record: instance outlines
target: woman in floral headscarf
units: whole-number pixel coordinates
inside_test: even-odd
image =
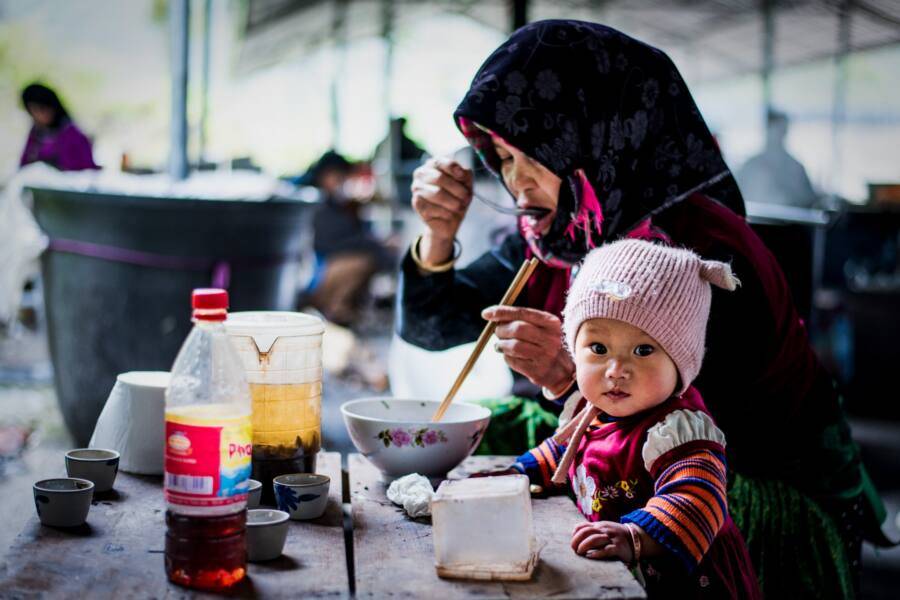
[[[567,404],[562,419],[579,405],[573,377],[574,368],[562,344],[559,317],[574,268],[591,248],[621,237],[652,239],[691,249],[704,258],[729,262],[743,285],[731,295],[714,292],[703,367],[694,384],[728,439],[729,509],[747,541],[766,597],[853,596],[863,535],[880,542],[884,509],[863,468],[831,379],[813,353],[779,265],[745,221],[742,196],[682,78],[665,53],[605,26],[577,21],[541,21],[518,30],[485,61],[454,115],[457,124],[488,168],[503,181],[519,208],[518,231],[464,269],[453,270],[455,235],[472,197],[472,173],[449,159],[432,159],[417,170],[412,187],[414,207],[427,227],[403,262],[398,330],[404,340],[435,351],[474,340],[487,319],[497,322],[498,347],[511,367],[541,387],[545,397]],[[542,261],[515,307],[495,307],[523,260],[534,255]]]

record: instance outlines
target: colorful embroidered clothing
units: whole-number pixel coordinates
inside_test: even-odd
[[[648,411],[620,419],[611,419],[601,414],[585,433],[569,473],[578,508],[589,521],[633,522],[669,551],[670,556],[649,558],[641,562],[650,591],[658,590],[669,596],[677,588],[680,595],[707,594],[716,597],[757,598],[759,594],[755,573],[742,538],[728,515],[726,493],[725,436],[714,423],[697,391],[690,387],[681,397],[673,398]],[[538,484],[552,486],[551,478],[565,447],[551,438],[517,459],[516,467]]]

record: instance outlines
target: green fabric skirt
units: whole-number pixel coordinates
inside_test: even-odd
[[[830,515],[811,499],[784,482],[750,478],[735,474],[728,491],[729,512],[745,539],[765,598],[854,598],[853,570],[837,525]]]

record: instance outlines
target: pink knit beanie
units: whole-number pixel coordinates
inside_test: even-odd
[[[576,334],[584,321],[596,318],[605,318],[623,321],[641,329],[657,341],[673,361],[680,376],[681,388],[675,394],[683,393],[699,372],[705,348],[705,331],[710,309],[711,291],[710,284],[733,291],[739,283],[727,263],[702,259],[691,250],[675,248],[640,240],[628,239],[605,244],[587,255],[569,291],[563,317],[563,329],[567,346],[574,356]]]

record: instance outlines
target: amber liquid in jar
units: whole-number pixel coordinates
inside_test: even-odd
[[[278,475],[293,473],[309,473],[315,471],[317,454],[321,446],[321,405],[322,385],[320,380],[306,383],[278,384],[251,383],[253,439],[252,477],[263,484],[261,502],[270,505],[276,504],[271,480]]]
[[[169,580],[177,584],[195,589],[218,591],[229,589],[246,576],[246,510],[227,515],[210,517],[189,516],[166,511],[166,530],[165,569]]]

